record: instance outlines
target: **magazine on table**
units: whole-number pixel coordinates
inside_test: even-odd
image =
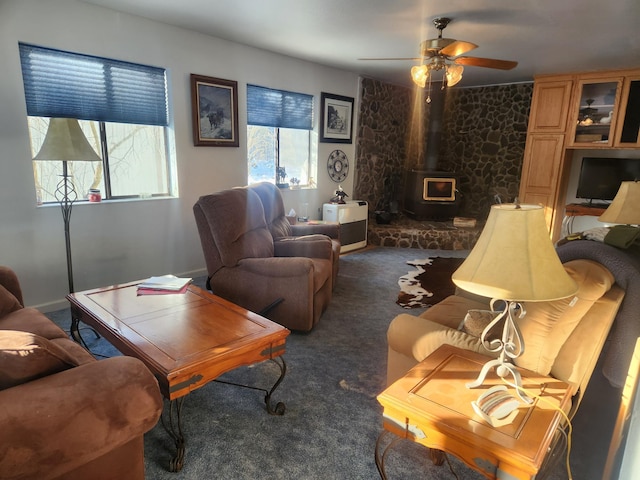
[[[189,285],[192,281],[192,278],[178,277],[171,275],[166,275],[162,276],[153,276],[138,284],[137,290],[139,295],[145,295],[143,294],[153,295],[169,293],[185,293],[187,290]]]

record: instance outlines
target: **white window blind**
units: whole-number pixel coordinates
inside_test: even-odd
[[[268,88],[249,84],[247,88],[247,102],[248,124],[258,126],[312,130],[313,126],[313,96],[306,94]]]

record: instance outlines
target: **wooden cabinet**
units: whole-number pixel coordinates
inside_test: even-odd
[[[604,72],[596,74],[585,74],[576,76],[575,88],[569,120],[569,135],[568,146],[572,148],[604,149],[611,148],[640,148],[640,71],[636,70]]]
[[[614,146],[619,147],[640,148],[640,71],[635,74],[624,78],[623,89],[621,97],[619,115],[622,120],[618,122],[615,137]]]
[[[610,77],[602,78],[596,77],[579,79],[576,84],[576,93],[571,112],[569,134],[569,145],[574,147],[593,148],[612,147],[614,142],[614,135],[616,123],[618,122],[619,102],[621,94],[623,77]]]
[[[527,139],[525,150],[521,184],[519,196],[521,203],[543,205],[548,228],[552,231],[556,226],[561,227],[561,221],[554,222],[560,197],[558,190],[565,186],[561,182],[562,175],[559,173],[563,170],[565,162],[564,134],[530,134]]]
[[[519,194],[520,202],[543,204],[552,239],[557,240],[561,232],[571,161],[574,151],[579,149],[598,150],[640,150],[640,69],[556,75],[543,75],[535,78]]]
[[[570,76],[564,79],[537,82],[534,86],[528,131],[530,133],[565,133],[570,98],[573,84],[572,78]]]
[[[554,230],[556,223],[560,229],[562,222],[554,222],[559,195],[558,190],[562,187],[560,171],[564,169],[565,141],[565,134],[573,84],[572,76],[559,77],[544,80],[537,80],[534,86],[523,165],[519,196],[520,202],[543,205],[545,212],[545,216],[549,229]]]

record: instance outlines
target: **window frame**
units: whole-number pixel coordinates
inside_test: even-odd
[[[157,159],[155,164],[137,163],[143,167],[153,164],[149,179],[153,182],[155,176],[159,189],[148,196],[155,197],[172,197],[178,195],[175,159],[174,139],[170,132],[169,120],[170,116],[167,70],[163,68],[33,45],[19,42],[19,49],[28,118],[72,118],[96,123],[95,147],[102,158],[102,198],[106,200],[119,200],[137,198],[148,198],[146,194],[112,195],[119,185],[129,191],[137,185],[113,183],[117,163],[112,162],[109,153],[109,141],[116,143],[121,139],[118,131],[107,134],[108,124],[114,124],[162,128],[162,134],[155,132],[155,143],[162,152],[162,158]],[[41,192],[36,170],[34,165],[34,179],[38,203],[42,203]],[[78,192],[80,198],[87,192]],[[141,191],[145,187],[141,181]],[[45,204],[54,202],[48,199]]]
[[[306,172],[308,180],[306,184],[295,184],[303,188],[315,188],[316,184],[313,180],[314,174],[317,174],[317,158],[314,163],[313,144],[314,96],[308,94],[270,88],[251,84],[247,84],[247,128],[256,127],[275,128],[274,168],[272,180],[276,185],[281,185],[278,173],[282,166],[281,139],[281,128],[300,130],[307,132]],[[249,152],[250,148],[249,142],[253,136],[247,134],[247,147],[248,177],[251,172]],[[312,171],[314,164],[316,172]]]

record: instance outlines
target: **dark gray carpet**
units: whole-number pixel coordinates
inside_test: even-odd
[[[144,437],[147,479],[345,479],[379,479],[374,460],[374,447],[381,428],[381,408],[375,397],[385,388],[386,360],[386,329],[395,315],[408,312],[396,304],[399,277],[407,272],[406,261],[429,256],[463,257],[467,252],[402,249],[379,247],[341,256],[338,282],[331,304],[311,333],[291,333],[287,342],[287,376],[274,394],[274,400],[286,403],[286,414],[281,417],[268,415],[261,392],[213,382],[189,395],[184,402],[183,415],[187,447],[185,465],[180,473],[168,473],[167,465],[174,451],[172,442],[160,423]],[[584,480],[600,478],[609,436],[593,424],[607,417],[600,412],[599,419],[589,418],[581,423],[577,418],[572,463],[574,478]],[[435,467],[423,447],[403,440],[390,451],[385,468],[389,479],[455,479],[447,465]],[[278,369],[271,361],[225,374],[224,379],[268,389],[277,378]],[[117,353],[104,339],[95,340],[88,332],[83,335],[94,353],[113,355]],[[474,480],[484,478],[449,455],[453,469],[460,479]],[[50,314],[65,330],[69,327],[68,310]],[[555,480],[568,478],[561,462],[549,477]],[[418,315],[424,309],[413,309],[410,313]],[[202,286],[204,279],[200,278],[195,282]],[[589,408],[588,397],[582,407]]]

